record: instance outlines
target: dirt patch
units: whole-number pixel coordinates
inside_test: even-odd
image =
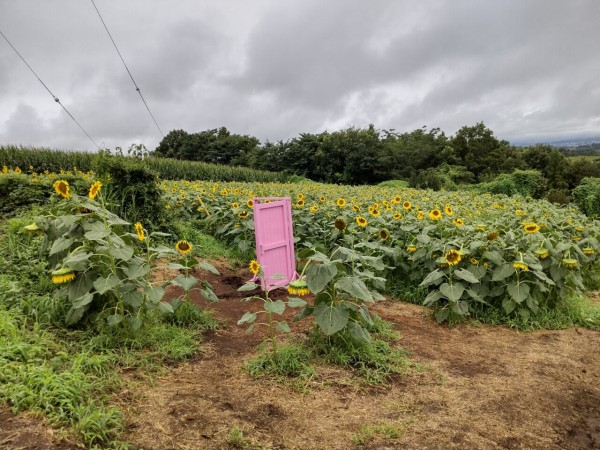
[[[16,416],[6,407],[0,407],[0,449],[25,450],[73,450],[82,448],[56,435],[56,432],[49,427],[42,424],[42,421],[33,416],[24,414]]]
[[[235,324],[246,311],[259,311],[263,307],[259,301],[242,302],[248,294],[236,291],[252,275],[246,270],[234,271],[224,263],[217,263],[221,277],[200,271],[194,275],[211,283],[221,302],[212,304],[194,291],[191,298],[194,303],[214,311],[222,326],[205,336],[203,356],[173,368],[169,374],[154,381],[151,386],[130,386],[135,393],[125,439],[144,449],[215,449],[250,448],[287,449],[450,449],[600,449],[600,332],[580,329],[526,333],[495,326],[466,325],[451,327],[436,324],[427,309],[412,304],[384,302],[373,308],[385,319],[392,322],[401,336],[396,345],[409,351],[410,359],[422,367],[409,376],[396,376],[386,387],[372,388],[358,382],[351,371],[326,366],[317,368],[318,374],[306,382],[304,390],[266,380],[252,380],[243,370],[244,362],[256,354],[256,348],[265,337],[265,327],[248,334]],[[46,433],[45,428],[5,412],[0,418],[0,441],[16,431]],[[299,340],[306,334],[309,323],[288,321]],[[235,446],[231,437],[233,428],[242,431],[246,446]],[[178,298],[184,291],[171,286],[166,289],[167,299]],[[6,418],[24,422],[5,430]],[[24,441],[23,448],[75,448],[32,446]],[[285,291],[274,291],[274,298],[286,298]],[[285,313],[288,320],[295,311]],[[165,279],[174,274],[163,272]]]

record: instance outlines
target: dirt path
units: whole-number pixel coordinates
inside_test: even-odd
[[[411,359],[423,369],[405,377],[396,377],[387,387],[373,388],[357,382],[350,371],[318,366],[318,375],[308,382],[304,393],[273,382],[250,379],[243,370],[243,362],[253,356],[263,336],[259,331],[248,335],[235,324],[244,312],[261,306],[240,301],[243,296],[236,289],[250,276],[221,267],[222,277],[208,277],[221,301],[214,305],[194,296],[194,303],[213,309],[223,325],[219,330],[206,336],[202,355],[176,368],[150,386],[131,385],[137,390],[131,410],[140,413],[129,418],[126,439],[145,449],[350,449],[355,448],[378,449],[600,449],[600,332],[581,329],[524,333],[501,327],[468,325],[451,327],[437,325],[426,309],[410,304],[386,302],[377,305],[376,310],[383,318],[393,322],[401,337],[395,344],[409,351]],[[36,420],[21,416],[13,417],[7,409],[0,409],[0,448],[21,449],[60,449],[75,448],[66,443],[54,443],[50,432]],[[291,325],[294,332],[301,335],[307,330],[308,322]],[[234,444],[232,432],[234,428],[242,431],[244,439]],[[171,298],[182,293],[170,287],[167,292]]]

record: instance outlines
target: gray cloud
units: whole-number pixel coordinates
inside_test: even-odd
[[[500,138],[513,139],[600,134],[600,89],[597,80],[600,69],[600,29],[595,18],[600,17],[600,3],[595,0],[544,0],[484,2],[473,0],[415,2],[382,0],[367,3],[359,0],[218,2],[184,0],[177,2],[95,0],[126,61],[163,131],[182,128],[192,132],[226,125],[232,132],[252,134],[264,141],[290,138],[301,132],[317,132],[373,123],[378,127],[407,131],[426,125],[454,133],[458,128],[483,120]],[[46,83],[97,142],[110,147],[127,146],[136,140],[153,149],[162,139],[139,98],[91,4],[87,2],[26,0],[15,2],[0,0],[0,27]],[[93,144],[83,135],[2,40],[0,40],[0,143],[94,149]]]

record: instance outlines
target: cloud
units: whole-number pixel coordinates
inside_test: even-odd
[[[181,128],[191,132],[225,126],[233,132],[255,135],[263,141],[292,138],[302,132],[330,131],[352,125],[411,131],[422,126],[439,127],[448,134],[483,120],[500,137],[508,139],[530,136],[600,134],[600,90],[595,79],[600,70],[600,31],[595,18],[600,16],[600,3],[595,0],[574,0],[570,3],[544,0],[488,2],[473,0],[410,2],[406,1],[314,0],[202,2],[188,0],[174,2],[95,0],[138,85],[164,133]],[[161,138],[91,5],[66,1],[25,0],[2,3],[1,27],[46,83],[96,141],[112,147],[141,141],[153,149]],[[57,105],[7,45],[0,40],[0,143],[73,145],[90,150],[95,147]],[[27,123],[38,131],[27,130]]]

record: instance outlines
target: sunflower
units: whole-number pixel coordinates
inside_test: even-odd
[[[137,235],[139,240],[142,241],[145,239],[145,236],[143,227],[141,223],[139,222],[138,221],[135,225]]]
[[[591,255],[595,253],[595,252],[594,248],[590,247],[587,247],[583,249],[583,253],[586,255]]]
[[[357,224],[361,227],[366,227],[368,223],[366,219],[364,217],[360,216],[359,215],[356,219]]]
[[[304,207],[305,203],[306,202],[302,199],[301,199],[297,201],[296,205],[299,207]]]
[[[352,208],[354,212],[358,212],[360,211],[360,207],[357,205],[353,205]]]
[[[521,216],[523,216],[527,214],[525,211],[521,210],[519,210],[519,209],[515,211],[516,215]]]
[[[249,208],[253,208],[254,204],[254,203],[253,199],[249,199],[246,203],[248,207]]]
[[[383,241],[386,241],[390,236],[390,232],[386,228],[382,228],[379,232],[380,239]]]
[[[247,218],[249,214],[248,211],[241,211],[238,213],[238,217],[242,219],[243,219]]]
[[[292,295],[300,295],[298,296],[308,295],[310,292],[307,286],[307,283],[303,280],[294,280],[289,284],[288,289],[288,293]]]
[[[319,208],[315,205],[312,205],[309,209],[311,213],[315,213],[318,209]]]
[[[191,252],[193,247],[192,246],[189,242],[185,240],[177,241],[176,248],[179,253],[183,255],[187,254]]]
[[[486,239],[489,240],[494,240],[498,238],[500,234],[498,231],[494,231],[488,234],[487,233]]]
[[[54,190],[55,188],[56,193],[64,198],[71,198],[69,183],[67,181],[63,180],[58,180],[53,184]]]
[[[255,275],[260,271],[261,267],[259,263],[255,260],[251,260],[251,261],[249,264],[249,268],[251,272]]]
[[[395,213],[392,217],[394,218],[392,219],[398,220],[402,219],[402,214],[400,213]]]
[[[528,265],[526,264],[521,260],[522,261],[519,261],[513,262],[513,268],[517,269],[518,270],[528,271],[529,269]]]
[[[563,258],[561,262],[563,265],[564,266],[568,268],[576,268],[578,264],[577,260],[570,258]]]
[[[8,173],[9,170],[7,166],[5,164],[2,169],[2,173]]]
[[[533,223],[526,223],[523,228],[526,233],[531,234],[538,232],[540,229],[540,228],[537,224]]]
[[[346,200],[343,198],[338,198],[336,202],[337,206],[340,207],[345,207],[346,205]]]
[[[56,284],[63,284],[75,279],[75,274],[73,270],[66,267],[60,269],[52,272],[52,282]]]
[[[578,226],[575,228],[577,232],[583,232],[585,228],[582,226]]]
[[[99,192],[102,186],[101,182],[99,181],[95,181],[90,188],[89,193],[89,198],[91,199],[95,199]]]
[[[424,216],[423,212],[421,211],[419,211],[416,217],[417,217],[418,220],[422,220]]]
[[[378,217],[380,214],[379,210],[377,208],[373,208],[373,210],[369,212],[371,213],[370,214],[374,217]]]
[[[401,197],[399,196],[395,196],[393,200],[392,201],[393,204],[397,204],[401,202]]]
[[[326,200],[327,199],[323,196],[322,196],[319,198],[320,202],[324,203]]]
[[[458,227],[460,227],[464,225],[464,221],[462,219],[458,218],[457,218],[453,220],[453,224]]]
[[[470,262],[471,262],[472,265],[478,265],[479,263],[479,261],[475,258],[471,258]]]
[[[446,204],[444,210],[447,215],[452,215],[453,213],[453,211],[450,205],[448,204]]]
[[[576,242],[581,240],[581,237],[577,236],[573,236],[572,239],[572,240]]]
[[[457,264],[462,260],[460,252],[454,249],[450,249],[446,254],[444,258],[448,265],[452,266]]]
[[[340,231],[343,231],[347,226],[346,221],[341,217],[337,217],[339,218],[336,218],[334,223],[334,227]]]
[[[298,200],[303,200],[305,199],[305,195],[303,193],[299,193],[297,196]]]
[[[548,257],[549,255],[549,251],[545,248],[541,247],[535,250],[535,252],[536,256],[540,259],[544,259]]]
[[[442,213],[437,209],[432,209],[428,214],[429,218],[432,220],[440,220],[442,217]]]
[[[233,202],[231,206],[232,206],[232,209],[237,209],[239,208],[239,204],[237,202]]]
[[[407,251],[410,252],[414,252],[418,249],[414,246],[411,245],[407,247]]]

